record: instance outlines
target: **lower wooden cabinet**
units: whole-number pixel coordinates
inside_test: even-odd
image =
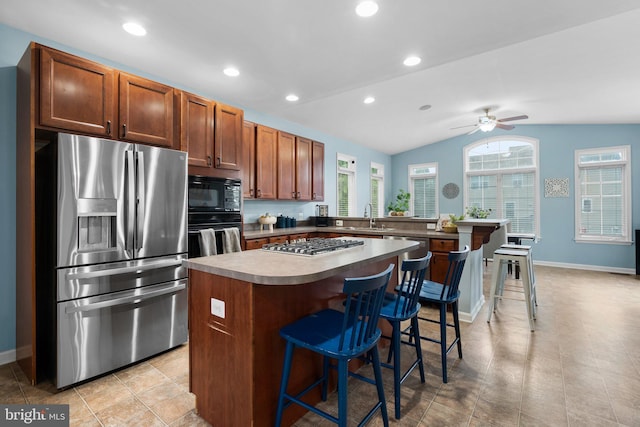
[[[440,283],[443,283],[445,279],[449,263],[448,258],[448,253],[451,251],[457,250],[458,244],[458,240],[452,239],[430,239],[429,245],[429,249],[432,253],[432,257],[430,263],[430,280]]]

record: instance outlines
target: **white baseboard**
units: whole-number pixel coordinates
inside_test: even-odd
[[[0,352],[0,366],[3,365],[11,363],[16,361],[16,353],[15,349],[11,349],[11,350]]]
[[[620,274],[624,274],[635,275],[635,269],[631,268],[620,268],[607,266],[589,265],[579,264],[559,263],[555,262],[543,261],[534,260],[534,266],[536,265],[554,267],[573,269],[593,271],[607,272]]]

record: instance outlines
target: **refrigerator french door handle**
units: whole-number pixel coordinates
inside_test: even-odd
[[[83,312],[92,311],[105,308],[128,304],[137,304],[143,301],[160,296],[178,292],[186,289],[186,285],[183,282],[178,285],[171,285],[170,287],[130,296],[113,299],[101,302],[79,306],[65,307],[65,313],[68,314],[79,312]]]
[[[135,202],[136,198],[135,189],[135,170],[132,151],[127,150],[125,153],[125,168],[126,172],[125,179],[126,180],[125,187],[126,196],[125,197],[126,222],[125,227],[125,250],[134,250],[134,235],[135,213]]]
[[[136,154],[137,177],[136,218],[136,236],[135,249],[141,249],[143,246],[145,210],[146,189],[145,186],[145,170],[144,153],[138,151]]]
[[[115,268],[95,271],[75,273],[69,273],[65,276],[67,280],[89,279],[95,278],[111,276],[132,273],[141,272],[149,270],[153,270],[162,268],[177,267],[181,266],[182,262],[181,260],[167,260],[141,265]]]

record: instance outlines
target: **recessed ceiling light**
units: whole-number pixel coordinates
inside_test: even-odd
[[[359,3],[356,8],[356,12],[359,16],[364,17],[368,17],[372,16],[376,14],[378,10],[378,6],[376,2],[371,0],[367,0]]]
[[[413,66],[417,65],[421,62],[421,58],[416,56],[408,56],[403,62],[404,65],[407,66]]]
[[[366,104],[370,104],[374,102],[375,102],[375,98],[371,96],[369,96],[365,98],[363,102]]]
[[[299,99],[299,97],[297,95],[293,94],[288,94],[285,99],[288,101],[293,102],[298,101]]]
[[[240,74],[238,69],[234,67],[228,67],[223,70],[224,74],[231,77],[235,77],[239,75]]]
[[[123,24],[123,29],[129,33],[133,35],[140,36],[142,36],[146,35],[146,29],[139,24],[132,22],[126,22],[128,23]]]
[[[428,104],[426,104],[419,107],[419,110],[424,111],[429,110],[432,106]]]

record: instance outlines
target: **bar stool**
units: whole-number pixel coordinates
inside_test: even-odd
[[[496,308],[499,299],[520,299],[516,298],[509,298],[504,296],[504,289],[507,272],[506,266],[511,262],[520,264],[522,271],[522,285],[528,316],[530,329],[533,333],[535,329],[534,321],[536,317],[536,300],[535,283],[532,275],[533,271],[530,250],[520,249],[501,248],[494,252],[494,263],[492,275],[487,321],[489,323],[492,315]]]
[[[535,292],[535,271],[533,267],[532,246],[528,245],[509,243],[507,243],[500,246],[502,249],[506,249],[525,250],[529,252],[529,265],[530,279],[533,286]],[[515,263],[515,279],[519,279],[519,272],[520,268],[519,263]],[[534,300],[537,307],[537,298],[534,292]],[[511,267],[511,262],[508,266]],[[509,274],[512,271],[509,269]]]
[[[275,423],[277,427],[281,425],[283,410],[293,402],[343,427],[347,426],[347,395],[348,377],[351,376],[376,385],[378,400],[359,425],[363,425],[370,420],[377,410],[381,411],[384,426],[388,427],[388,417],[384,393],[379,355],[377,344],[381,336],[378,322],[388,283],[395,265],[391,263],[386,270],[376,275],[358,278],[344,278],[343,292],[346,296],[344,312],[331,309],[326,309],[307,316],[280,329],[280,336],[286,340],[286,347]],[[323,356],[323,373],[322,377],[302,390],[292,394],[287,393],[289,376],[292,364],[293,354],[296,347],[307,349]],[[302,396],[322,384],[322,400],[326,401],[329,376],[329,368],[338,369],[338,418],[303,401]],[[376,381],[349,371],[348,364],[350,360],[364,355],[372,364]],[[337,361],[337,366],[329,364],[331,358]]]

